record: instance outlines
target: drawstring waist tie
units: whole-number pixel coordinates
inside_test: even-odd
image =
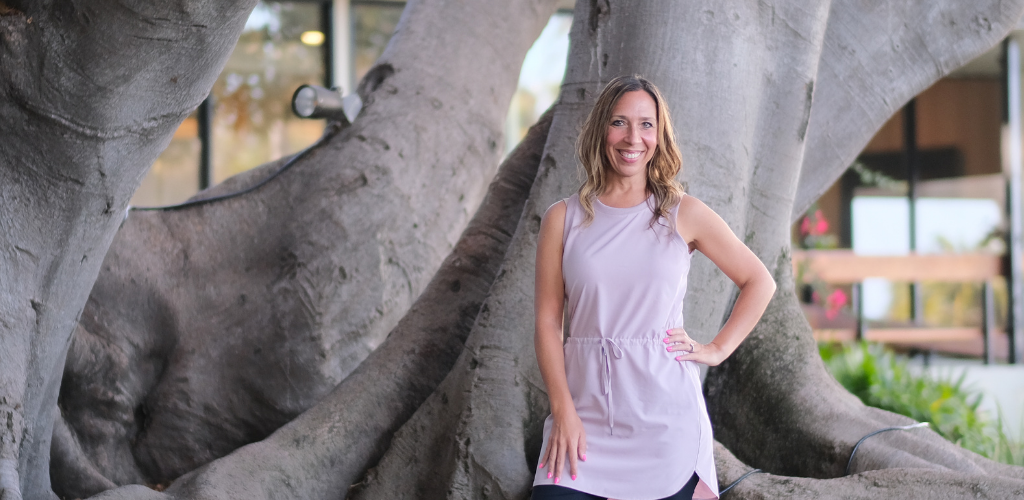
[[[602,379],[603,393],[605,396],[608,409],[608,418],[609,432],[613,434],[614,424],[614,408],[613,404],[611,379],[612,365],[611,360],[612,356],[618,359],[623,358],[623,352],[613,339],[602,338],[600,342],[603,365],[603,370],[601,371]]]
[[[575,344],[579,346],[588,346],[598,352],[601,391],[607,406],[607,412],[609,433],[613,433],[615,422],[612,381],[615,360],[624,358],[623,346],[643,345],[645,346],[656,345],[660,351],[664,345],[662,338],[654,337],[618,337],[612,338],[593,336],[570,336],[567,341],[570,344]]]

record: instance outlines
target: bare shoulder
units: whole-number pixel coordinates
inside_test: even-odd
[[[687,193],[681,198],[679,209],[677,215],[677,221],[681,230],[685,227],[690,227],[707,222],[707,217],[717,217],[714,211],[699,199]]]
[[[679,202],[679,216],[699,214],[701,213],[714,212],[706,205],[696,197],[687,193],[683,197]]]
[[[707,236],[709,232],[724,229],[728,230],[727,226],[720,216],[699,199],[691,195],[687,194],[682,197],[677,215],[677,227],[680,234],[691,247],[691,249],[695,248],[695,243],[699,244],[699,240]]]
[[[567,205],[565,200],[559,200],[550,206],[546,211],[544,217],[545,219],[554,216],[562,216],[563,218],[567,210]]]
[[[700,210],[707,207],[703,202],[694,196],[686,192],[682,197],[680,201],[679,215],[682,216],[692,212],[695,210]]]
[[[558,240],[561,241],[561,234],[563,230],[567,211],[567,205],[565,200],[559,200],[547,209],[541,221],[540,233],[541,237],[548,235],[558,235]]]

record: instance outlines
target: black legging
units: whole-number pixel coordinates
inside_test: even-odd
[[[554,485],[538,485],[533,488],[532,500],[606,500],[601,497],[576,490],[566,487]],[[698,476],[695,472],[685,486],[680,491],[662,500],[692,500],[693,495],[699,480]]]

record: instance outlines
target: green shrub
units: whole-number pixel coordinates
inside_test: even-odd
[[[986,457],[1005,463],[1024,465],[1024,445],[1009,439],[1003,431],[1001,414],[994,421],[978,409],[982,398],[981,393],[963,386],[963,376],[955,380],[910,372],[907,363],[879,345],[863,342],[851,344],[822,344],[819,348],[822,358],[833,376],[849,391],[860,398],[865,404],[907,416],[915,420],[929,422],[932,429],[950,441]]]

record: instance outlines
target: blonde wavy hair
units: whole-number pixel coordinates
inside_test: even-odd
[[[654,196],[653,216],[651,222],[652,227],[662,217],[668,217],[670,209],[678,203],[683,193],[682,186],[675,179],[682,167],[682,157],[676,142],[668,108],[661,94],[654,84],[638,75],[618,76],[608,83],[599,96],[584,124],[576,143],[576,154],[585,180],[579,189],[579,200],[585,212],[584,224],[590,224],[594,215],[593,200],[607,189],[607,171],[612,168],[611,161],[605,154],[607,129],[610,123],[614,106],[626,92],[644,91],[654,99],[657,112],[657,143],[654,154],[647,165],[646,191]]]

